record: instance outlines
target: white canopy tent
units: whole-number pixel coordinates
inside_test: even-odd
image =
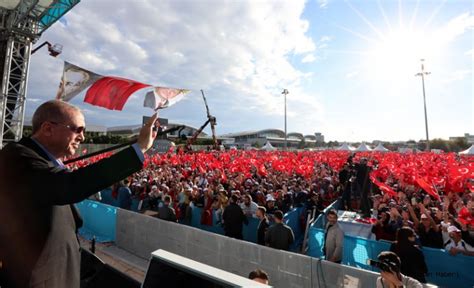
[[[337,148],[337,150],[342,151],[352,151],[355,149],[347,144],[348,143],[343,143],[341,147]]]
[[[381,144],[383,143],[379,143],[373,150],[374,151],[382,152],[386,152],[390,151],[390,150],[386,148]]]
[[[461,152],[459,152],[459,154],[466,155],[474,155],[474,143],[472,146],[467,149]]]
[[[263,147],[262,146],[261,150],[268,151],[274,151],[276,150],[275,146],[274,148],[268,140]]]
[[[371,151],[371,148],[366,145],[365,143],[361,143],[360,146],[355,149],[355,151],[360,152],[367,151]]]

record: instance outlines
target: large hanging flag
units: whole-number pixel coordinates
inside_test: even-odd
[[[124,78],[112,76],[103,76],[72,64],[68,62],[64,62],[63,74],[56,97],[58,99],[65,101],[69,101],[90,86],[84,99],[84,102],[111,110],[122,110],[129,97],[138,90],[146,87],[150,87],[151,85]],[[144,107],[149,107],[155,110],[169,107],[180,101],[190,90],[162,87],[154,87],[153,90],[146,94],[144,103]]]
[[[68,62],[64,62],[63,74],[56,97],[58,99],[65,101],[69,101],[95,82],[103,77],[103,76],[79,67],[72,64]]]
[[[182,99],[190,90],[182,89],[171,88],[161,87],[154,87],[154,89],[146,94],[144,102],[144,107],[148,107],[156,110],[170,107]]]
[[[87,92],[84,102],[97,106],[103,107],[112,110],[122,110],[129,97],[135,92],[140,89],[151,86],[152,85],[141,83],[136,81],[118,77],[107,76],[97,81],[91,86]]]

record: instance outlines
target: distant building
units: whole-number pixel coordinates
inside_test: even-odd
[[[232,145],[239,147],[247,147],[250,145],[254,145],[263,146],[267,141],[271,143],[272,146],[281,148],[285,146],[285,135],[284,131],[277,129],[262,129],[264,130],[252,131],[245,131],[236,133],[232,133],[221,135],[221,137],[234,140],[227,141]],[[305,143],[315,143],[318,141],[318,137],[324,141],[324,137],[321,133],[317,133],[314,135],[304,135],[298,132],[292,132],[287,134],[287,139],[288,147],[292,147],[295,148],[304,140]]]
[[[461,136],[449,137],[449,140],[454,141],[460,139],[464,139],[466,140],[468,144],[474,144],[474,135],[468,134],[470,133],[465,133],[464,136]]]
[[[324,141],[324,135],[321,134],[323,133],[317,132],[316,131],[315,136],[316,142],[321,143],[325,142]]]

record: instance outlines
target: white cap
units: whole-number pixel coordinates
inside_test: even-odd
[[[275,201],[274,197],[270,194],[267,194],[266,199],[266,201]]]
[[[447,233],[457,232],[461,232],[461,230],[459,230],[456,226],[450,225],[452,226],[449,226],[447,230],[449,232]]]
[[[421,219],[425,219],[428,218],[426,214],[421,214]]]

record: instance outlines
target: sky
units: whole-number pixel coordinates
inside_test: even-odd
[[[158,86],[183,88],[192,90],[181,102],[160,112],[160,117],[199,128],[207,119],[200,91],[205,91],[211,113],[217,118],[217,135],[270,128],[284,129],[284,98],[281,92],[287,88],[287,131],[308,134],[320,132],[329,140],[356,142],[378,140],[389,141],[418,140],[425,138],[422,79],[414,75],[422,71],[420,59],[424,59],[425,75],[426,100],[430,138],[446,138],[474,132],[474,4],[469,0],[323,0],[261,1],[180,0],[170,1],[134,0],[83,0],[45,32],[36,45],[46,41],[63,44],[63,52],[56,58],[49,56],[46,48],[32,55],[28,83],[26,116],[28,120],[39,104],[55,97],[65,61],[103,75],[119,76]],[[148,90],[144,89],[133,94],[122,111],[113,111],[83,103],[84,93],[70,101],[83,110],[88,124],[109,126],[139,124],[143,115],[151,115],[154,111],[143,107],[144,96]]]

